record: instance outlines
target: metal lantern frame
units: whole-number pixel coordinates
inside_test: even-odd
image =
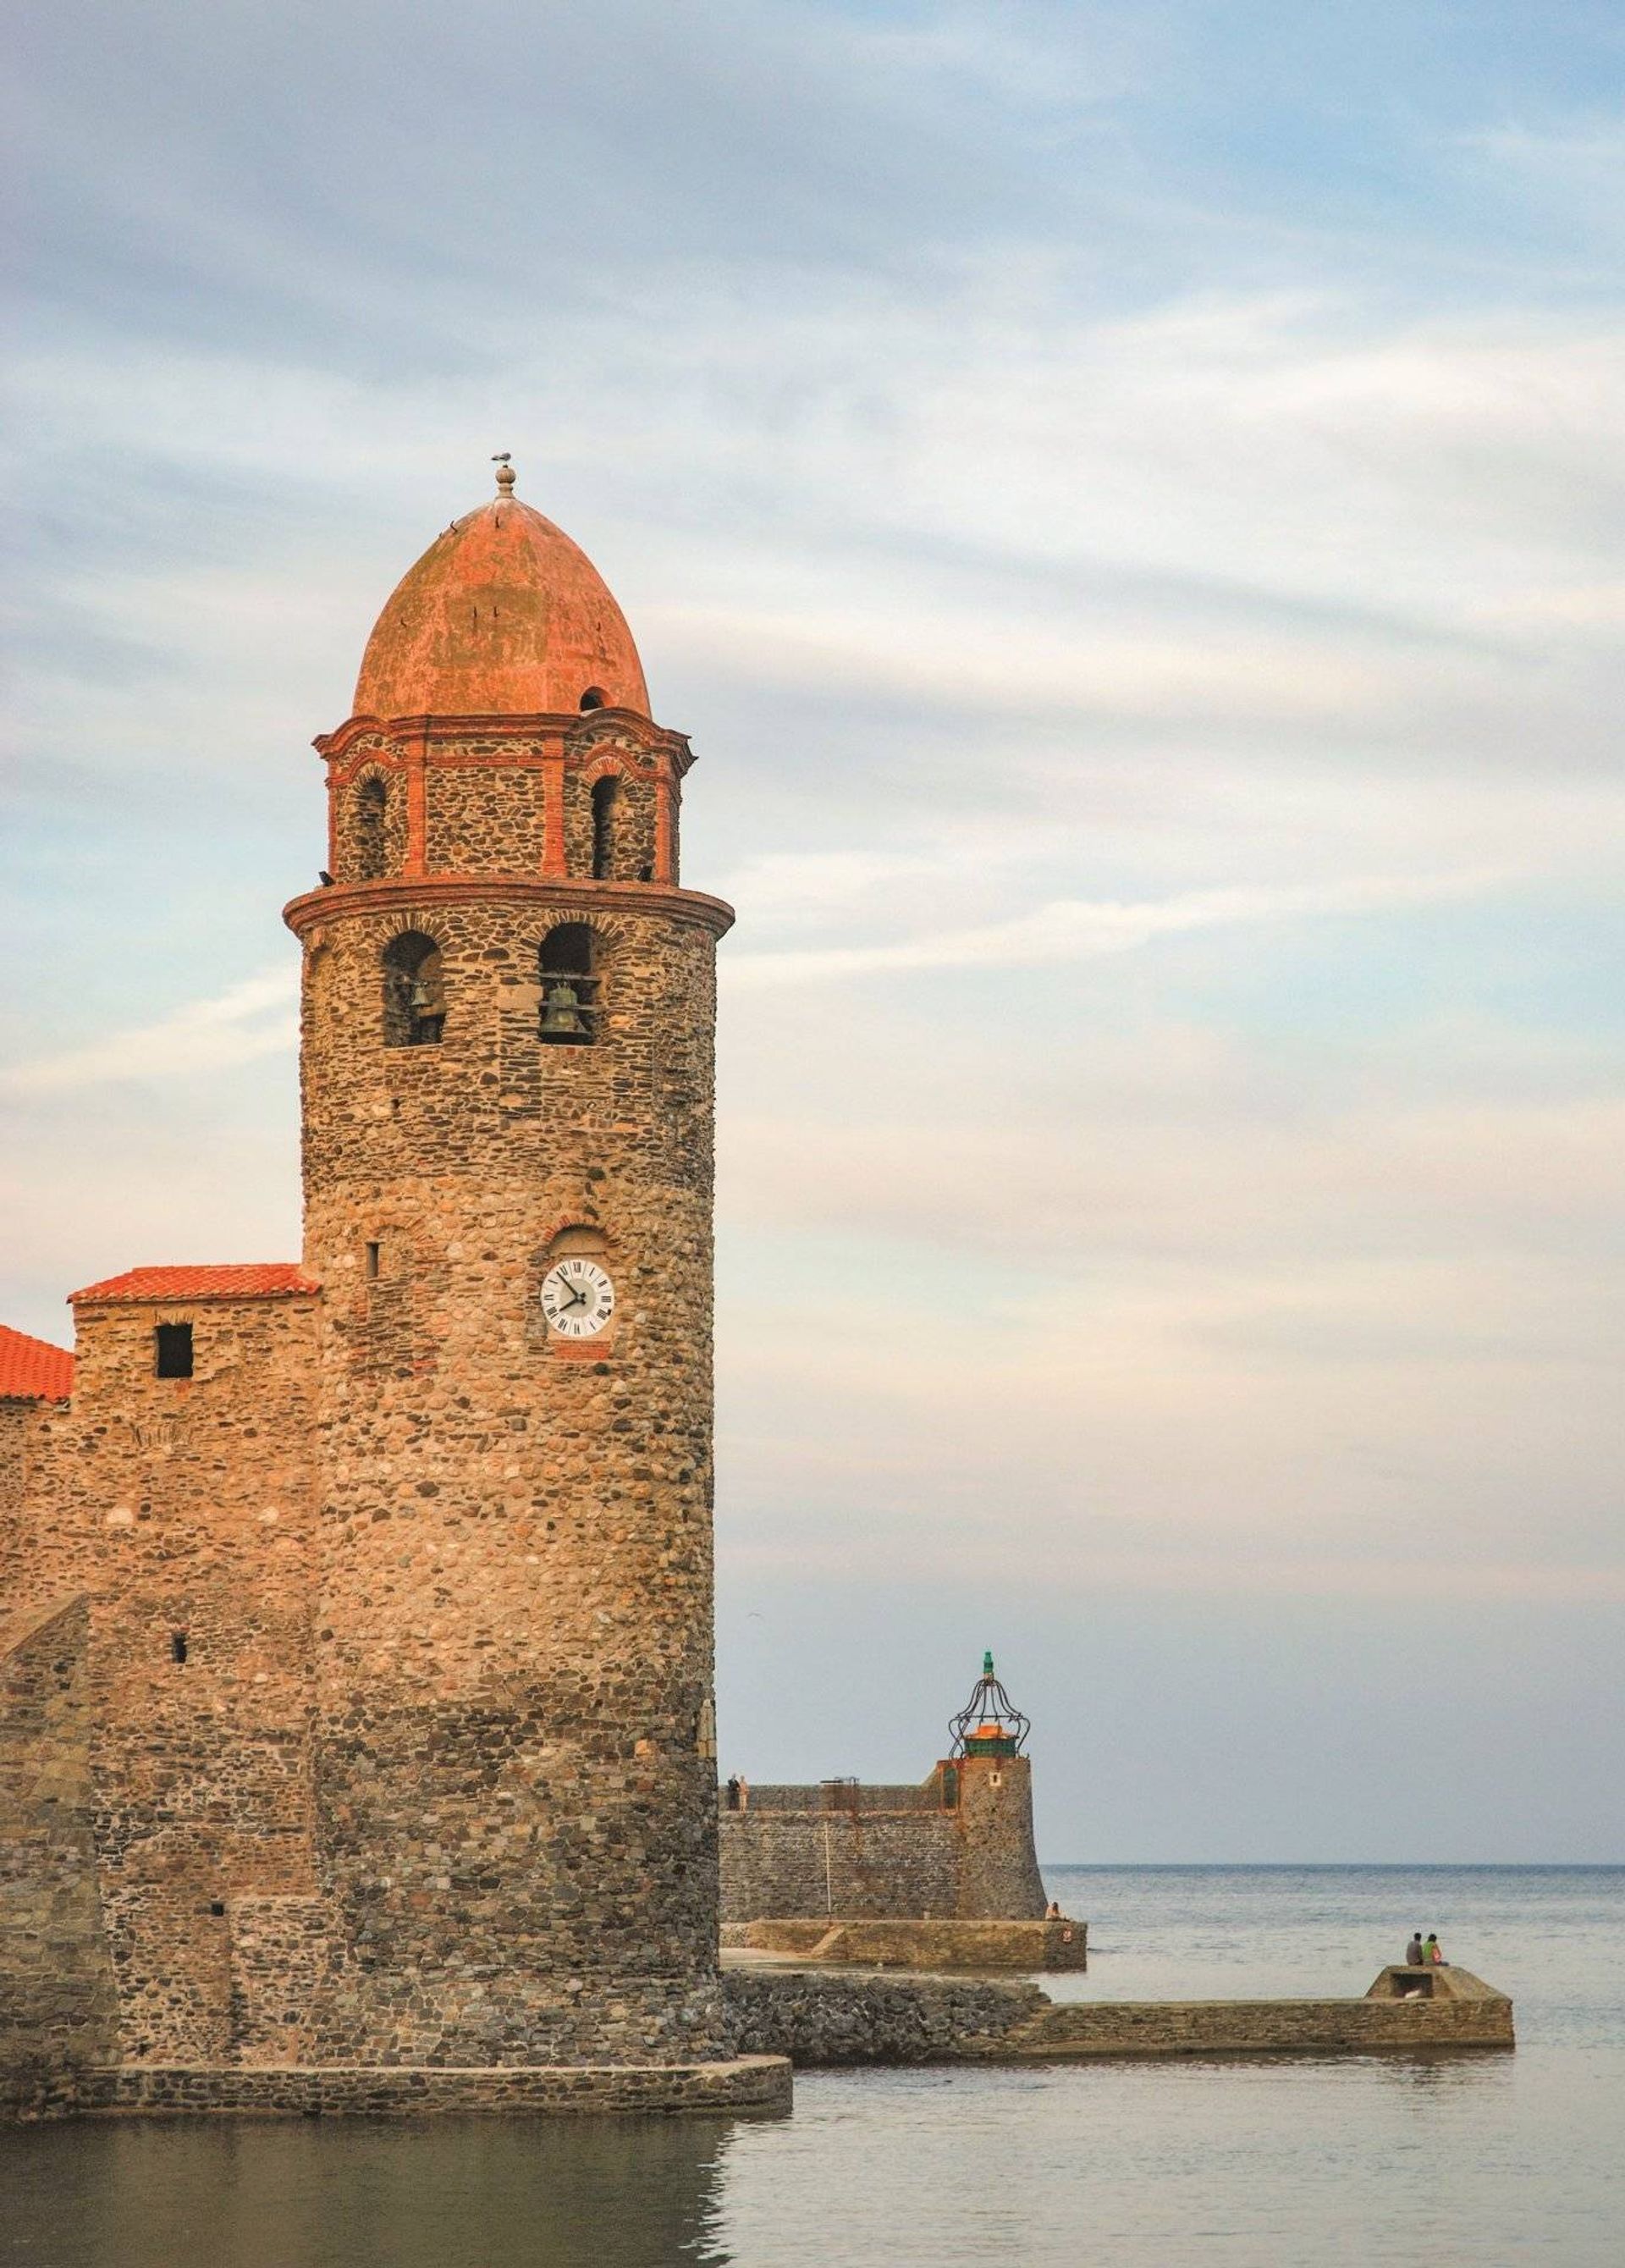
[[[982,1724],[997,1724],[1002,1736],[1013,1742],[1012,1754],[1022,1754],[1031,1727],[1031,1719],[1013,1705],[996,1673],[991,1651],[985,1653],[982,1671],[965,1707],[949,1721],[955,1758],[970,1753],[967,1742]]]

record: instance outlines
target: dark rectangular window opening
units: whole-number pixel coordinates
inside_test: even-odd
[[[158,1377],[170,1379],[190,1379],[194,1374],[193,1327],[189,1322],[158,1324],[155,1330],[155,1367]]]
[[[570,923],[556,925],[543,939],[539,949],[540,1039],[548,1044],[592,1044],[598,1035],[600,1012],[598,937],[589,924]]]
[[[172,1658],[176,1664],[183,1664],[187,1661],[188,1650],[188,1634],[183,1631],[176,1631],[172,1633],[171,1643]]]
[[[380,1272],[380,1244],[377,1241],[368,1241],[365,1246],[365,1274],[368,1280],[377,1280]]]

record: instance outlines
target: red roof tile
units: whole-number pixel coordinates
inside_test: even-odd
[[[59,1401],[67,1399],[71,1393],[75,1359],[70,1351],[0,1324],[0,1398],[17,1397]]]
[[[293,1263],[261,1264],[149,1267],[131,1270],[70,1294],[70,1303],[171,1301],[192,1302],[314,1294],[320,1286]]]

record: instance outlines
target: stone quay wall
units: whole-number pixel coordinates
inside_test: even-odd
[[[779,1918],[1039,1920],[1046,1903],[1033,1843],[1030,1759],[1020,1756],[945,1759],[922,1784],[896,1789],[840,1781],[746,1789],[745,1808],[721,1812],[721,1912],[727,1924]]]
[[[791,2102],[791,2066],[783,2055],[743,2053],[706,2061],[639,2067],[625,2064],[471,2068],[283,2066],[235,2068],[180,2066],[130,2066],[102,2073],[79,2108],[105,2114],[204,2115],[208,2114],[393,2117],[445,2115],[670,2115],[789,2111]]]
[[[116,2055],[117,2021],[113,1966],[98,1893],[91,1778],[87,1609],[83,1597],[10,1617],[0,1627],[0,2116],[53,2116],[80,2107],[90,2071]]]
[[[1036,1985],[999,1980],[764,1968],[730,1970],[724,1980],[729,2026],[736,2052],[788,2054],[798,2066],[974,2061],[1022,2062],[1180,2057],[1314,2056],[1511,2048],[1514,2043],[1512,2003],[1471,1977],[1471,1997],[1408,2000],[1371,1995],[1364,1998],[1181,2003],[1054,2002]]]
[[[1221,2001],[1187,2003],[1071,2003],[1051,2006],[1030,2030],[1006,2042],[1006,2048],[1017,2057],[1046,2059],[1184,2056],[1312,2055],[1389,2052],[1426,2048],[1510,2047],[1514,2044],[1511,2002],[1497,1993],[1476,1999],[1402,2001],[1374,1999]]]

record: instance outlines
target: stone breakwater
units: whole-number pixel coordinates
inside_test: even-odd
[[[724,2059],[682,2064],[475,2066],[130,2064],[80,2067],[73,2080],[0,2106],[22,2117],[79,2115],[188,2115],[419,2116],[477,2113],[525,2115],[783,2112],[791,2107],[791,2068],[1190,2057],[1369,2055],[1511,2048],[1514,2043],[1511,2000],[1468,1972],[1383,1971],[1364,1998],[1145,2003],[1053,2001],[1033,1982],[988,1977],[896,1974],[762,1965],[724,1972]]]
[[[734,2052],[786,2054],[796,2066],[902,2066],[1001,2058],[1012,2039],[1052,2006],[1040,1989],[1031,1984],[986,1978],[878,1975],[765,1968],[724,1972],[724,2006]]]
[[[725,2004],[734,2052],[786,2054],[798,2067],[978,2061],[1012,2062],[1159,2057],[1400,2053],[1436,2049],[1508,2049],[1514,2044],[1511,2000],[1465,1971],[1452,1969],[1442,1989],[1404,1997],[1415,1985],[1415,1972],[1384,1970],[1364,1998],[1143,2003],[1055,2002],[1033,1984],[988,1978],[888,1976],[767,1967],[729,1971],[724,1979]]]

